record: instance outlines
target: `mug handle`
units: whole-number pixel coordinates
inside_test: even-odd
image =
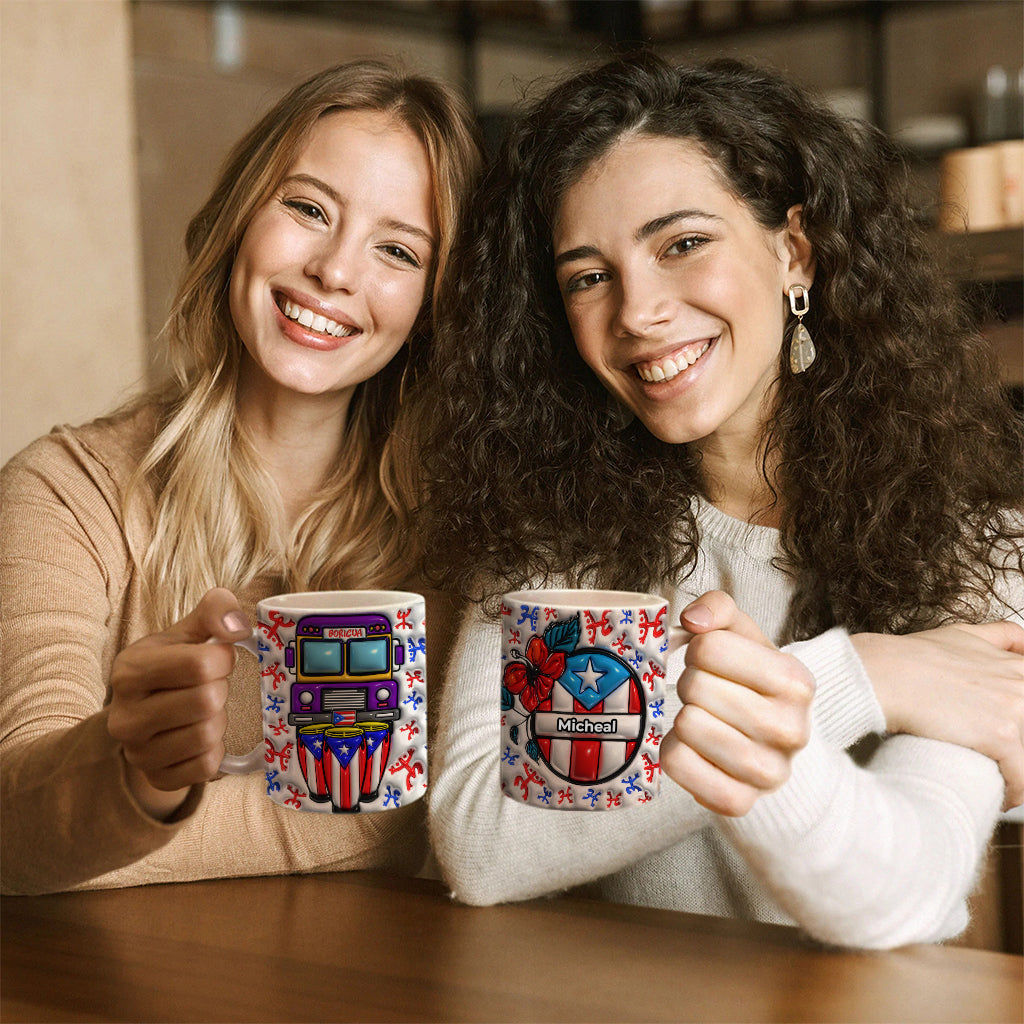
[[[226,754],[219,767],[220,772],[226,774],[246,774],[260,770],[264,759],[262,743],[245,754],[238,755],[232,754]],[[258,633],[254,630],[251,636],[245,639],[233,642],[234,646],[240,647],[254,656],[259,658],[258,641]],[[223,642],[212,638],[209,642]]]
[[[691,636],[691,634],[681,626],[668,626],[668,647],[665,653],[666,656],[676,651],[687,644]]]

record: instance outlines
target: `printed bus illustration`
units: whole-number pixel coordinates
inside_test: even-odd
[[[392,722],[399,718],[398,683],[394,676],[395,669],[404,663],[404,648],[400,638],[395,638],[389,618],[380,614],[326,614],[303,617],[296,625],[295,638],[285,650],[285,667],[293,672],[288,723],[295,726],[319,724],[345,725],[363,721]]]

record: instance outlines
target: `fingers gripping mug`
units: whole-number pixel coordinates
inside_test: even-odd
[[[668,653],[680,646],[685,631],[666,625],[667,601],[650,594],[581,590],[536,590],[505,594],[502,601],[501,786],[505,795],[533,806],[564,810],[604,810],[649,802],[660,790],[659,746],[665,729],[664,686]]]
[[[226,755],[220,769],[230,775],[264,770],[268,796],[283,806],[325,814],[394,809],[422,797],[427,785],[427,759],[425,601],[416,593],[380,591],[337,591],[285,594],[267,598],[257,604],[257,627],[251,637],[237,643],[260,659],[263,742],[245,755]]]

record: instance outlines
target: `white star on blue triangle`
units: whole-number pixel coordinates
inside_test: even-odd
[[[565,670],[557,682],[589,711],[631,678],[630,669],[619,659],[608,652],[592,649],[579,651],[567,656]]]
[[[598,681],[607,673],[599,671],[595,668],[592,659],[588,659],[587,665],[584,670],[572,673],[580,680],[579,690],[581,694],[588,689],[598,693],[602,692]]]

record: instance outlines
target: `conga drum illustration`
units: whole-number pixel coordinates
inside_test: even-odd
[[[337,812],[355,812],[359,810],[363,757],[363,731],[353,726],[331,727],[324,731],[325,747],[323,755],[324,769],[333,810]]]
[[[298,758],[303,778],[306,783],[309,799],[315,802],[322,803],[330,800],[330,796],[324,766],[325,733],[329,725],[315,724],[301,727],[298,731]]]

